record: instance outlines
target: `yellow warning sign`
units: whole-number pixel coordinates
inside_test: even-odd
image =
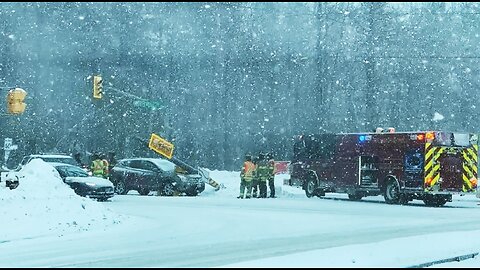
[[[174,145],[166,140],[157,135],[153,133],[152,134],[149,141],[149,148],[158,153],[168,158],[169,159],[171,159],[173,155]]]

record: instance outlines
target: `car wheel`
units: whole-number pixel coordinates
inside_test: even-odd
[[[161,188],[160,194],[164,196],[173,196],[175,191],[175,189],[172,183],[165,183]]]
[[[115,187],[115,192],[118,194],[124,195],[127,194],[128,190],[127,191],[126,186],[124,182],[123,181],[119,181]]]

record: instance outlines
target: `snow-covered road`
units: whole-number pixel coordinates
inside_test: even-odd
[[[408,266],[480,250],[480,214],[478,200],[474,196],[454,197],[454,201],[441,208],[426,207],[421,201],[415,201],[406,206],[385,204],[382,197],[370,197],[358,202],[350,201],[342,194],[331,194],[324,198],[306,198],[301,190],[291,187],[282,187],[278,198],[241,200],[235,198],[238,188],[237,173],[211,172],[226,183],[227,189],[216,192],[209,188],[198,197],[172,197],[140,196],[131,191],[129,195],[116,196],[109,202],[101,203],[122,218],[120,223],[62,235],[55,234],[31,237],[26,234],[20,239],[13,237],[0,244],[0,267],[205,267],[228,266],[301,266],[311,267],[342,266]],[[281,261],[298,253],[308,255],[287,259],[290,265]],[[281,179],[278,179],[277,186],[281,185]],[[31,224],[33,232],[36,224]],[[309,254],[300,252],[318,252]]]

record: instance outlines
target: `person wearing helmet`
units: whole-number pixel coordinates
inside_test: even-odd
[[[101,154],[100,153],[96,153],[92,155],[93,160],[90,167],[90,168],[92,172],[93,176],[102,177],[102,178],[106,178],[105,171],[105,164],[101,158]]]
[[[255,177],[258,182],[259,190],[260,191],[259,198],[266,198],[267,196],[267,189],[266,182],[268,178],[268,166],[265,154],[262,152],[259,153],[258,163],[256,164]]]
[[[255,170],[255,166],[252,161],[252,157],[250,154],[246,154],[248,155],[245,155],[245,159],[240,175],[241,180],[240,187],[240,193],[238,197],[236,198],[242,199],[244,198],[249,199],[251,195],[251,191],[252,187],[251,185],[253,178],[253,177]]]

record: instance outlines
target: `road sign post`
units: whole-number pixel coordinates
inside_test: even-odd
[[[13,145],[13,141],[12,138],[5,138],[4,141],[4,148],[3,146],[4,152],[4,167],[5,165],[6,167],[9,156],[9,155],[12,150],[14,150],[18,149],[18,145]]]

